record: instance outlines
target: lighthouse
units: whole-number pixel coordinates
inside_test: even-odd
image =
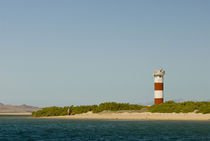
[[[154,104],[160,104],[164,102],[164,78],[165,72],[162,68],[161,70],[157,70],[153,71],[154,79]]]

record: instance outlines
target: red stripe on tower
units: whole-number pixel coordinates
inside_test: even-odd
[[[164,90],[163,92],[164,88],[164,82],[163,84],[165,72],[162,68],[161,70],[157,70],[153,71],[154,79],[154,104],[160,104],[164,102]]]

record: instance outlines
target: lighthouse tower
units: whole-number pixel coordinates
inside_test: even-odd
[[[164,86],[164,76],[165,72],[162,68],[161,70],[157,70],[153,71],[154,79],[154,104],[159,104],[163,103],[164,99],[164,90],[163,92]]]

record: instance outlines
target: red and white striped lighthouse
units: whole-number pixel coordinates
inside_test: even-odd
[[[162,68],[161,70],[157,70],[153,71],[154,79],[154,104],[159,104],[163,103],[164,99],[164,76],[165,72]]]

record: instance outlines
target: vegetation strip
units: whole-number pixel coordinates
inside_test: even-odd
[[[173,101],[167,101],[167,102],[160,104],[149,106],[138,105],[136,104],[122,103],[110,102],[102,103],[98,105],[76,106],[56,107],[55,106],[51,107],[44,108],[40,110],[33,112],[32,115],[34,117],[56,116],[70,115],[77,114],[86,113],[90,111],[94,113],[99,113],[105,111],[112,111],[131,110],[135,110],[137,111],[143,109],[153,113],[187,113],[192,112],[201,113],[205,114],[210,113],[210,102],[194,102],[188,101],[186,102],[176,103]]]

